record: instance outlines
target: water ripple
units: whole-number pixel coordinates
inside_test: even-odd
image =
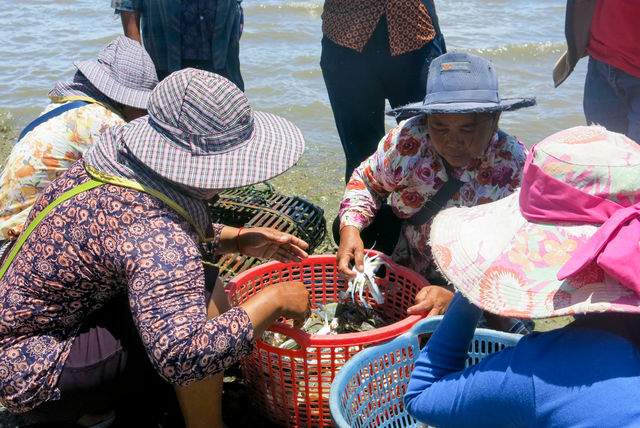
[[[503,114],[501,126],[530,144],[561,128],[584,123],[581,107],[582,89],[586,62],[582,61],[573,75],[558,89],[553,88],[551,73],[554,62],[564,49],[564,0],[435,0],[449,50],[463,50],[486,56],[497,64],[503,96],[535,96],[539,99],[536,107]],[[245,8],[245,32],[241,41],[241,62],[249,99],[256,108],[287,116],[301,128],[307,140],[308,147],[297,174],[308,174],[326,183],[326,192],[341,194],[343,158],[319,65],[323,1],[246,0],[243,4]],[[119,19],[115,18],[107,0],[1,0],[0,5],[0,59],[0,125],[15,133],[36,116],[47,102],[46,94],[57,80],[71,78],[75,70],[73,60],[94,58],[101,48],[122,31]]]

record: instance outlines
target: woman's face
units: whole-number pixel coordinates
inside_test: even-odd
[[[468,114],[428,114],[428,126],[430,137],[436,151],[451,167],[462,167],[466,165],[472,160],[483,154],[492,138],[498,129],[499,113],[495,114],[466,113]]]
[[[121,108],[122,113],[126,121],[129,122],[134,120],[147,114],[147,110],[133,107],[125,105],[122,105]]]

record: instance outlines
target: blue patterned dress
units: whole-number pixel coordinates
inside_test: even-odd
[[[170,383],[187,384],[221,371],[251,351],[253,344],[253,329],[247,313],[239,306],[211,320],[207,320],[203,269],[197,234],[191,225],[159,199],[133,189],[107,184],[78,195],[62,203],[49,213],[30,235],[0,283],[0,399],[7,408],[15,412],[27,411],[44,402],[60,398],[58,379],[82,322],[91,314],[117,297],[127,294],[134,321],[151,362],[159,374]],[[49,186],[35,203],[27,222],[62,193],[91,179],[80,160]],[[221,225],[213,227],[218,239]]]

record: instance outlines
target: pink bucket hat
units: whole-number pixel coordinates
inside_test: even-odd
[[[289,121],[278,116],[252,110],[243,92],[227,79],[209,72],[188,68],[171,74],[157,85],[150,97],[147,116],[129,124],[123,133],[123,142],[133,155],[159,175],[173,182],[199,189],[225,189],[245,186],[264,181],[279,175],[295,164],[304,151],[304,139],[299,129]]]
[[[640,153],[640,146],[623,135],[596,126],[569,128],[546,138],[531,149],[524,171],[521,189],[500,201],[468,208],[454,208],[443,211],[433,221],[430,238],[435,260],[440,270],[452,284],[474,304],[493,313],[522,318],[541,318],[595,312],[640,312]]]

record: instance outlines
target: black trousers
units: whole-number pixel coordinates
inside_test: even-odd
[[[431,15],[438,32],[436,38],[418,50],[399,55],[392,56],[390,52],[386,17],[383,15],[374,32],[361,53],[336,44],[323,36],[321,59],[320,64],[338,132],[346,158],[345,181],[349,179],[354,169],[376,150],[379,141],[385,134],[384,115],[386,99],[393,108],[422,100],[425,96],[428,68],[431,60],[446,51],[444,40],[439,31],[434,11]]]

